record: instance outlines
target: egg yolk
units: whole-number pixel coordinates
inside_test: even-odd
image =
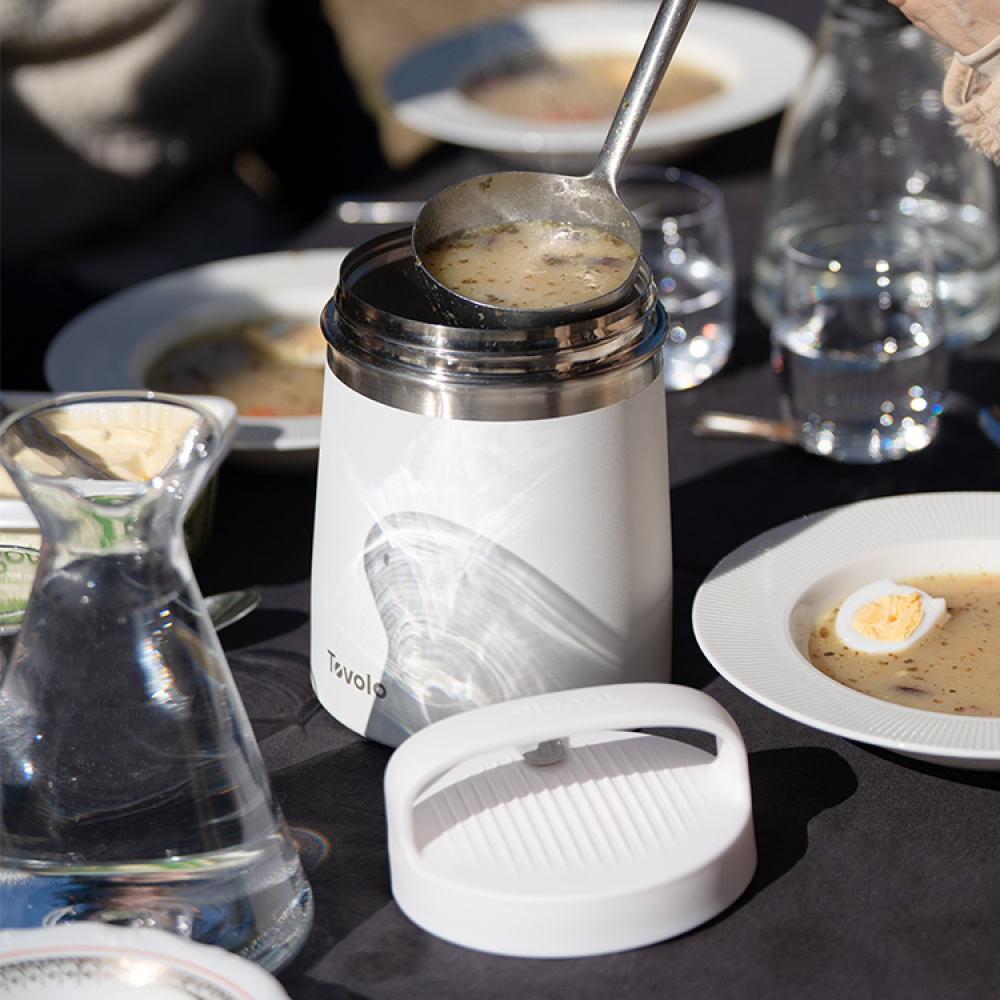
[[[907,594],[889,594],[862,606],[855,614],[852,620],[852,627],[861,635],[868,639],[883,642],[898,642],[907,639],[919,626],[923,618],[923,610],[920,594],[915,591]]]

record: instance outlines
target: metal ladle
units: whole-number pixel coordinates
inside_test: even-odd
[[[618,177],[695,6],[695,0],[663,0],[614,118],[593,170],[583,177],[530,171],[508,171],[471,178],[438,193],[423,206],[412,229],[412,244],[417,271],[428,290],[432,306],[450,323],[466,327],[500,329],[548,326],[606,312],[623,299],[632,287],[641,249],[640,231],[635,219],[618,194]],[[486,225],[527,220],[534,220],[601,228],[624,240],[636,253],[636,262],[627,279],[611,292],[575,305],[535,310],[496,306],[469,299],[436,280],[423,265],[423,254],[438,240]]]

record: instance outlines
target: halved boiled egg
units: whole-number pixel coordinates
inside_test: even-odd
[[[945,599],[935,598],[916,588],[898,584],[889,578],[871,583],[855,591],[843,601],[835,621],[836,632],[841,641],[850,648],[865,653],[891,653],[900,652],[920,641],[949,616]]]

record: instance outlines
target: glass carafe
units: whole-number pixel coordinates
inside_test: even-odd
[[[956,132],[941,97],[947,53],[886,0],[827,0],[817,36],[813,62],[781,122],[775,150],[769,194],[754,268],[753,303],[762,320],[771,323],[779,249],[784,233],[815,216],[870,210],[892,227],[894,220],[925,226],[934,247],[947,342],[953,348],[988,338],[1000,321],[1000,226],[997,215],[996,170],[983,155],[971,149]]]
[[[184,516],[225,453],[225,432],[211,412],[185,400],[148,393],[63,396],[12,415],[0,428],[0,458],[39,521],[43,537],[38,567],[19,636],[0,676],[0,894],[0,928],[32,928],[81,919],[159,928],[234,951],[274,971],[298,952],[312,921],[312,897],[293,840],[277,806],[248,719],[194,577],[182,535]]]

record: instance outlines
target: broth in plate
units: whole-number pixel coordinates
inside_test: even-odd
[[[161,392],[223,396],[231,400],[241,417],[293,417],[318,415],[321,411],[326,344],[318,324],[313,321],[278,317],[238,322],[194,336],[164,353],[150,367],[145,378],[146,387]]]
[[[1000,716],[1000,575],[987,573],[961,574],[941,574],[902,580],[906,584],[946,601],[949,617],[928,636],[904,651],[893,653],[861,653],[847,647],[837,635],[834,623],[839,606],[824,612],[809,637],[808,650],[810,662],[823,673],[842,684],[885,701],[929,711],[984,716]]]
[[[616,111],[635,64],[635,59],[627,54],[581,53],[545,60],[532,60],[518,66],[495,67],[471,80],[462,89],[468,99],[482,107],[499,114],[553,123],[610,120]],[[722,93],[725,85],[719,77],[694,63],[679,61],[669,65],[649,113],[669,111],[689,106]]]

